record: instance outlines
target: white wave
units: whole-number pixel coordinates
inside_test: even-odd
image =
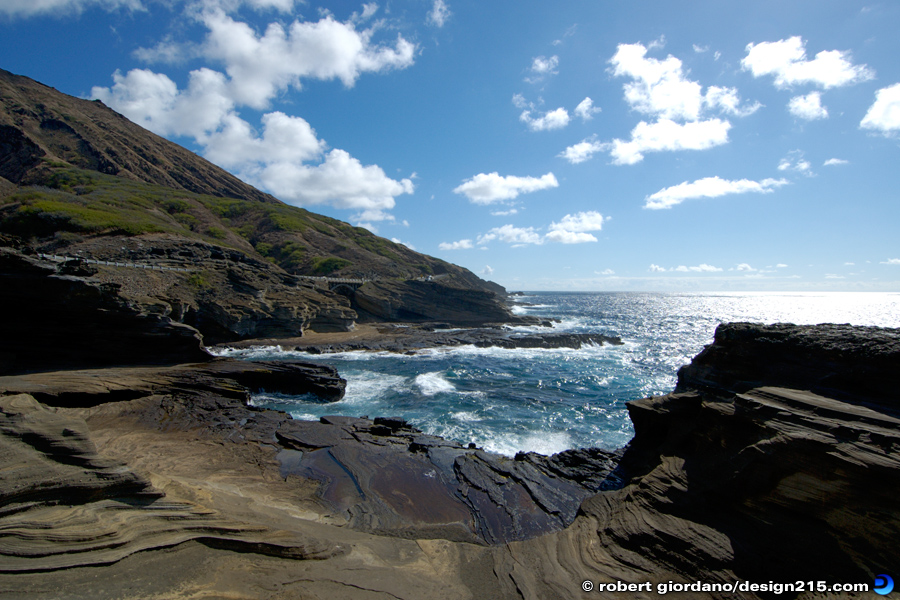
[[[453,384],[446,380],[441,372],[432,372],[418,375],[415,379],[414,384],[419,390],[423,394],[427,396],[432,396],[441,393],[446,393],[455,391]]]
[[[408,379],[403,376],[386,374],[370,371],[366,371],[358,373],[352,373],[344,376],[347,381],[347,386],[344,398],[341,403],[359,403],[370,402],[384,395],[389,391],[408,388]]]
[[[454,419],[458,421],[465,422],[478,422],[483,420],[475,413],[470,411],[460,411],[456,412],[452,412],[450,416]]]
[[[508,456],[513,456],[519,452],[534,452],[548,456],[572,448],[572,440],[567,432],[537,432],[526,435],[518,435],[512,434],[502,435],[484,442],[483,446],[485,450]]]

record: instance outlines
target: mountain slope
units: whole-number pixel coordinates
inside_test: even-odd
[[[106,265],[79,267],[83,277],[117,286],[118,294],[140,311],[161,314],[199,329],[209,343],[239,338],[300,335],[305,328],[346,329],[357,319],[439,321],[467,324],[516,320],[503,304],[504,289],[460,267],[420,253],[343,222],[282,203],[183,148],[137,126],[101,103],[71,97],[34,81],[0,70],[0,244],[26,253],[77,256],[85,259],[183,269],[150,271]],[[323,285],[298,276],[366,279],[361,288],[336,294]]]

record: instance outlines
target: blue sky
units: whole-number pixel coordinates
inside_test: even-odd
[[[742,3],[720,1],[675,2],[464,2],[457,0],[319,3],[283,0],[1,0],[0,5],[0,67],[85,98],[98,98],[138,123],[193,150],[284,201],[363,226],[383,236],[466,267],[513,290],[806,291],[900,291],[900,4],[892,1],[806,0]]]

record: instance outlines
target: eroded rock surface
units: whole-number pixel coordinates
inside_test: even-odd
[[[0,550],[0,589],[13,598],[78,597],[69,591],[103,576],[107,587],[91,590],[97,598],[231,596],[251,598],[544,598],[621,597],[620,593],[583,593],[580,582],[790,582],[868,583],[900,562],[894,543],[900,532],[895,504],[900,463],[900,416],[888,383],[900,369],[900,330],[811,326],[721,325],[712,344],[681,372],[676,392],[628,404],[637,435],[621,457],[597,450],[578,450],[547,457],[527,453],[508,459],[421,433],[398,418],[325,417],[318,422],[293,421],[285,414],[247,406],[247,395],[274,373],[270,392],[295,382],[286,370],[281,377],[273,365],[220,361],[192,366],[116,369],[0,377],[3,409],[0,440],[9,457],[0,513],[0,534],[12,541]],[[693,597],[757,599],[765,594],[693,593]],[[43,565],[54,572],[51,585],[39,574],[20,565]],[[77,564],[109,565],[90,572]]]

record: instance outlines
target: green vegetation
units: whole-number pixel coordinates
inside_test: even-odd
[[[40,185],[24,186],[0,198],[0,231],[26,239],[61,242],[100,235],[139,235],[149,233],[168,233],[246,251],[250,249],[235,237],[248,241],[260,256],[284,268],[296,271],[326,275],[354,266],[361,270],[377,271],[387,263],[378,257],[390,259],[393,275],[413,271],[431,275],[433,268],[427,263],[410,264],[409,255],[395,244],[364,229],[290,205],[203,195],[73,167],[65,163],[44,161]],[[191,285],[202,287],[205,280],[199,276],[191,279]]]
[[[352,264],[350,261],[336,257],[315,257],[312,262],[313,271],[318,274],[323,275],[329,274],[344,268]]]
[[[197,273],[193,273],[188,279],[188,284],[200,290],[210,289],[214,286],[206,279],[205,274]]]

